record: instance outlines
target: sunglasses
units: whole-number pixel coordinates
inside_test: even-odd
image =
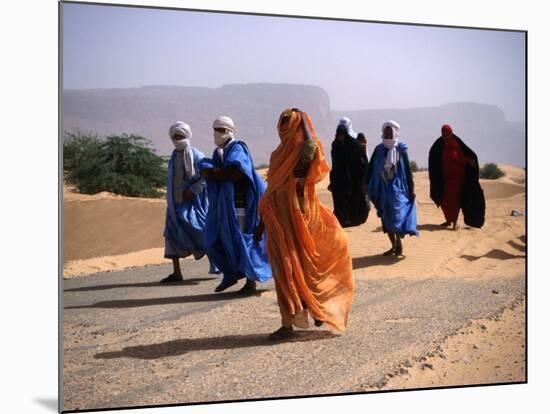
[[[214,128],[214,131],[222,133],[225,133],[229,131],[228,129],[224,128]]]

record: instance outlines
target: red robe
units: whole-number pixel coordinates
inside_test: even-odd
[[[460,202],[461,190],[464,183],[465,175],[465,165],[467,161],[458,143],[454,138],[443,140],[442,165],[443,171],[444,189],[443,198],[441,206],[445,216],[446,221],[451,222],[456,222],[460,211]]]

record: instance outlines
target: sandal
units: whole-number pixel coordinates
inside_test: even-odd
[[[215,289],[215,292],[221,292],[236,284],[237,283],[237,279],[233,279],[231,280],[226,282],[222,281]]]
[[[290,339],[296,336],[295,335],[295,334],[292,327],[285,327],[283,326],[277,330],[269,335],[269,339],[272,340],[281,340]]]
[[[173,274],[170,274],[170,275],[166,277],[159,281],[159,283],[172,283],[183,282],[184,279],[178,277]]]
[[[255,294],[257,290],[256,287],[256,282],[249,279],[248,278],[246,282],[244,285],[238,292],[241,294],[245,294],[250,295]]]

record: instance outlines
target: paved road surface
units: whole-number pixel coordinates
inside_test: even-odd
[[[184,262],[187,283],[167,286],[155,283],[170,272],[170,266],[154,266],[88,276],[64,281],[64,410],[262,398],[269,397],[354,392],[375,388],[384,384],[390,375],[403,370],[425,355],[436,352],[443,340],[474,319],[493,317],[523,297],[525,288],[523,275],[511,278],[481,278],[371,279],[358,276],[356,296],[347,331],[338,336],[323,328],[313,328],[289,342],[274,342],[267,339],[268,334],[281,325],[272,281],[260,287],[265,290],[256,296],[242,297],[235,293],[240,286],[232,287],[233,292],[212,293],[220,278],[207,274],[207,260]]]

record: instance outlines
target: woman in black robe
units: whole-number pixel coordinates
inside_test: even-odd
[[[347,124],[341,122],[338,126],[331,150],[332,166],[330,174],[330,182],[329,189],[332,193],[334,208],[334,213],[342,227],[346,227],[357,226],[365,222],[368,216],[369,208],[366,192],[366,186],[365,179],[368,166],[368,162],[366,153],[361,145],[355,138],[350,135],[351,124]]]

